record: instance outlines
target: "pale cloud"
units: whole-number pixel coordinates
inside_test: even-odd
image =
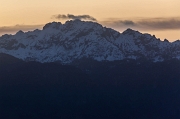
[[[145,31],[152,30],[173,30],[180,29],[180,17],[176,17],[172,18],[148,18],[150,19],[146,18],[142,18],[137,20],[116,20],[102,21],[101,23],[110,27],[117,28],[125,28],[125,27],[136,29],[147,30]]]
[[[20,25],[18,24],[14,26],[1,26],[0,29],[0,35],[4,34],[8,34],[12,33],[13,34],[20,30],[24,31],[28,31],[38,29],[43,27],[43,25]]]

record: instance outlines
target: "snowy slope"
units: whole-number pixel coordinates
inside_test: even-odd
[[[174,58],[180,59],[180,41],[176,41],[171,43],[166,40],[165,41],[161,41],[154,36],[152,36],[149,34],[143,34],[137,31],[131,30],[133,29],[128,29],[122,33],[120,33],[112,29],[104,27],[98,23],[92,22],[88,22],[77,20],[71,20],[73,21],[68,21],[64,24],[58,22],[54,22],[46,24],[43,28],[43,30],[38,30],[30,31],[25,33],[21,31],[18,32],[14,35],[3,35],[0,39],[0,53],[5,53],[24,60],[27,61],[52,62],[56,61],[60,61],[64,63],[69,63],[76,59],[80,59],[84,57],[94,59],[100,61],[107,60],[109,61],[127,59],[125,58],[136,59],[145,58],[150,60],[157,61],[161,61]]]

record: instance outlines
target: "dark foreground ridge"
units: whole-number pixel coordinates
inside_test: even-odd
[[[5,54],[6,60],[1,59],[0,66],[0,119],[61,119],[73,118],[83,119],[87,118],[94,119],[103,119],[107,118],[112,119],[168,119],[180,119],[180,74],[179,76],[180,68],[180,61],[174,60],[155,63],[144,61],[139,62],[131,60],[111,62],[99,62],[91,60],[82,60],[85,62],[77,62],[72,65],[63,65],[56,63],[48,63],[24,62],[16,59]],[[12,58],[14,62],[10,66],[8,60],[12,62]]]

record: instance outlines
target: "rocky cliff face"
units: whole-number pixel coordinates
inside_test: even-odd
[[[55,22],[49,23],[44,26],[42,30],[38,30],[30,31],[25,33],[21,31],[18,32],[14,35],[3,35],[0,39],[0,53],[9,54],[20,59],[27,61],[52,62],[59,61],[63,63],[69,63],[77,59],[88,58],[100,61],[104,61],[105,60],[110,61],[128,59],[145,59],[155,61],[161,61],[171,59],[180,59],[180,40],[171,43],[167,40],[162,41],[153,36],[149,34],[143,34],[137,31],[131,30],[133,29],[128,29],[122,33],[120,33],[112,29],[104,27],[98,23],[92,22],[88,22],[77,20],[67,21],[64,25],[59,22]]]

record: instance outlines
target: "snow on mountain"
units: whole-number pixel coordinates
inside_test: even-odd
[[[133,29],[128,29],[122,33],[120,33],[112,29],[104,27],[98,23],[76,20],[71,20],[63,24],[59,22],[55,22],[49,23],[44,26],[42,30],[38,30],[30,31],[25,33],[22,31],[17,32],[15,35],[3,35],[0,39],[0,53],[6,53],[23,60],[28,61],[49,62],[60,61],[63,63],[67,63],[71,62],[76,59],[80,59],[84,57],[89,58],[100,61],[107,60],[109,61],[127,59],[125,58],[135,59],[139,59],[143,58],[155,61],[161,61],[174,58],[180,59],[180,41],[178,40],[172,43],[167,40],[162,41],[153,36],[149,34],[143,34],[137,31],[131,30]]]

